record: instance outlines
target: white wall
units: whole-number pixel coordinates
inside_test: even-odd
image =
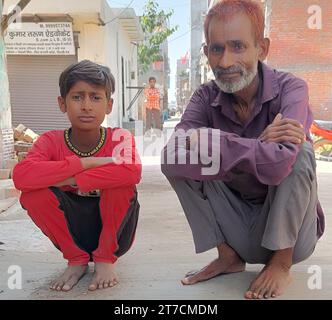
[[[128,108],[130,102],[138,90],[130,90],[126,88],[128,86],[137,86],[137,47],[132,44],[127,32],[121,27],[120,20],[116,19],[112,22],[104,26],[99,25],[98,14],[100,12],[100,17],[104,22],[108,22],[116,16],[105,0],[94,0],[90,1],[86,0],[32,0],[30,4],[24,10],[24,14],[32,13],[57,14],[62,14],[67,13],[74,18],[73,26],[73,30],[79,33],[79,39],[78,60],[88,59],[100,64],[107,65],[116,79],[113,109],[111,114],[104,120],[104,125],[113,126],[121,126],[123,120],[128,120],[129,116],[135,119],[138,119],[138,112],[137,103],[132,107],[132,111],[123,118],[122,103],[122,88],[121,57],[124,57],[125,68],[125,108]],[[8,9],[8,5],[17,5],[17,0],[5,0],[5,13]],[[130,80],[130,75],[131,71],[135,71],[135,80]]]
[[[108,118],[108,125],[113,126],[117,126],[121,125],[122,121],[128,121],[130,117],[137,119],[138,117],[138,112],[137,101],[129,112],[125,110],[125,117],[123,113],[122,92],[122,66],[121,57],[123,57],[124,63],[124,71],[125,75],[124,77],[125,109],[126,109],[138,90],[130,90],[125,87],[130,86],[137,86],[137,48],[131,41],[127,34],[120,25],[114,21],[106,26],[107,30],[105,34],[106,38],[105,42],[107,47],[106,60],[116,80],[116,91],[114,95],[114,101],[112,114]],[[135,78],[133,81],[130,76],[132,70],[135,72]]]
[[[122,120],[122,116],[120,112],[119,103],[119,72],[117,54],[118,56],[118,41],[117,37],[119,25],[115,24],[110,24],[104,27],[106,30],[104,36],[105,46],[107,49],[105,53],[105,59],[107,62],[106,64],[110,69],[112,73],[115,78],[115,92],[113,96],[113,108],[112,113],[108,117],[107,121],[107,125],[112,127],[119,126]]]
[[[203,14],[205,14],[207,10],[207,0],[191,0],[191,28],[192,26],[191,35],[191,44],[190,67],[190,88],[193,93],[200,84],[200,68],[199,64],[200,56],[200,51],[202,43],[203,43],[202,34],[204,34],[204,20]]]
[[[79,13],[83,13],[100,12],[101,5],[103,0],[32,0],[27,6],[24,10],[24,14],[29,13],[43,13],[60,14],[73,12]],[[19,2],[16,0],[4,0],[4,12],[8,12],[8,7],[15,5]]]

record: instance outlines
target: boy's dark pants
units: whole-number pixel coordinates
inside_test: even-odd
[[[294,247],[293,263],[303,261],[313,253],[317,240],[317,197],[316,166],[314,154],[310,143],[305,143],[298,154],[297,159],[289,176],[285,178],[279,186],[269,186],[265,201],[261,204],[252,204],[233,192],[221,181],[197,181],[186,179],[176,179],[167,177],[178,196],[191,228],[197,253],[203,252],[225,243],[232,247],[245,262],[266,264],[269,260],[273,251],[288,248]]]
[[[124,187],[124,188],[101,190],[100,197],[83,197],[70,192],[65,192],[55,187],[22,193],[20,200],[22,207],[27,210],[29,215],[35,223],[43,232],[63,254],[69,265],[86,265],[90,261],[99,262],[114,263],[118,258],[129,250],[134,240],[140,207],[137,198],[136,186]]]
[[[154,128],[161,130],[161,113],[159,109],[146,109],[146,131],[150,130],[151,129],[153,124],[154,124]]]

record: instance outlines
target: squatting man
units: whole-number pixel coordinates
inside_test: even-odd
[[[206,42],[204,51],[216,79],[202,85],[195,91],[173,135],[163,150],[162,170],[177,194],[192,231],[197,254],[217,247],[218,257],[201,270],[189,272],[181,282],[186,286],[224,274],[244,271],[246,263],[261,264],[265,265],[244,294],[249,299],[277,297],[283,293],[290,281],[290,266],[308,258],[313,252],[318,240],[324,232],[324,216],[317,198],[316,166],[309,131],[313,118],[309,103],[307,83],[291,74],[272,69],[263,63],[269,52],[270,40],[264,37],[264,15],[259,5],[251,0],[226,0],[216,4],[208,13],[204,26]],[[210,154],[214,155],[211,160],[218,163],[219,171],[210,173],[204,160]],[[196,159],[196,152],[200,161],[191,164],[189,159]],[[188,130],[193,130],[188,139]]]

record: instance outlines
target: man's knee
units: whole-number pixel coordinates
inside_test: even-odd
[[[312,255],[315,249],[316,245],[316,242],[313,246],[306,248],[299,248],[295,247],[294,249],[293,258],[293,264],[296,264],[306,260]]]
[[[316,164],[314,151],[312,145],[308,142],[304,142],[306,143],[303,143],[298,154],[295,162],[292,169],[292,172],[299,174],[309,174],[311,179],[312,180],[315,174],[316,168]]]

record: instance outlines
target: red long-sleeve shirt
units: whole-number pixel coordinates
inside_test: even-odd
[[[27,192],[52,186],[74,176],[79,190],[82,192],[87,192],[98,189],[109,189],[138,184],[141,178],[141,162],[135,146],[134,138],[127,130],[116,128],[107,128],[106,140],[103,146],[93,157],[121,157],[123,163],[111,163],[98,167],[85,170],[82,166],[80,159],[76,154],[67,147],[64,137],[64,131],[60,130],[55,130],[47,132],[40,137],[34,144],[31,150],[23,161],[16,165],[13,172],[13,179],[16,189]],[[74,190],[71,186],[66,186],[61,189],[68,190]]]

